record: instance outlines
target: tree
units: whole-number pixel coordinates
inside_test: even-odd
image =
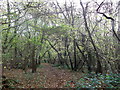
[[[2,40],[2,45],[3,49],[2,52],[3,60],[4,64],[10,63],[11,68],[20,68],[24,70],[28,68],[32,69],[32,72],[35,73],[38,65],[40,65],[41,61],[45,61],[47,62],[61,65],[62,67],[66,67],[72,70],[77,71],[83,71],[91,73],[91,72],[102,73],[107,73],[109,70],[116,73],[115,69],[117,68],[117,73],[119,67],[114,62],[119,60],[119,33],[116,32],[117,27],[117,14],[115,8],[111,2],[103,2],[100,4],[94,1],[83,3],[81,0],[79,8],[75,6],[74,2],[65,2],[63,6],[57,2],[42,1],[38,2],[12,2],[7,0],[6,9],[2,14],[0,20],[2,32],[3,39]]]

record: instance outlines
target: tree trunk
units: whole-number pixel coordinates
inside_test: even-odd
[[[4,51],[8,48],[9,44],[8,45],[6,44],[8,41],[8,35],[10,31],[10,29],[11,23],[9,23],[8,24],[7,28],[8,26],[8,28],[6,32],[7,32],[5,36],[5,39],[2,46],[2,52],[4,55],[6,51]],[[8,13],[7,17],[8,21],[9,22],[11,21],[10,16],[10,12],[11,14],[10,9],[10,5],[9,0],[7,0],[7,15]]]
[[[92,67],[91,69],[92,63],[92,58],[91,53],[92,52],[88,51],[88,58],[87,62],[88,72],[91,73],[92,71]]]
[[[73,48],[74,46],[74,70],[76,71],[77,70],[76,66],[77,68],[77,64],[76,51],[76,39],[73,40],[73,46],[74,44]]]
[[[32,49],[33,48],[31,57],[32,56],[31,60],[32,58],[32,73],[35,73],[37,68],[36,66],[35,53],[35,45],[33,45]]]
[[[97,68],[96,68],[96,73],[102,73],[102,67],[99,56],[96,46],[91,35],[89,28],[88,26],[87,19],[86,19],[86,8],[84,8],[83,3],[81,1],[80,4],[81,4],[83,11],[83,18],[84,18],[84,22],[85,22],[85,28],[88,33],[92,45],[93,45],[94,51],[95,51],[96,59],[97,59]],[[87,7],[87,6],[86,7]]]

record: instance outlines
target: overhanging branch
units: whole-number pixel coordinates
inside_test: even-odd
[[[103,15],[106,19],[110,19],[112,22],[112,29],[113,33],[120,43],[120,39],[114,29],[114,20],[115,22],[114,18],[108,16],[104,13],[100,12],[99,10],[104,2],[105,0],[99,5],[100,6],[96,9],[97,13],[98,13]]]

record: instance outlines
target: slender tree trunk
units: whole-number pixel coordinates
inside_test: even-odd
[[[2,34],[0,30],[0,77],[2,77],[3,68],[1,67],[3,66],[2,63]],[[2,84],[1,83],[1,85],[2,85]]]
[[[67,44],[67,48],[68,56],[70,61],[70,65],[72,70],[74,69],[73,64],[71,57],[69,50],[69,46]]]
[[[79,3],[81,4],[83,11],[83,16],[85,24],[85,28],[88,33],[90,40],[91,40],[91,44],[92,44],[95,51],[97,62],[96,74],[97,73],[102,73],[102,67],[99,56],[96,46],[93,40],[88,26],[86,16],[86,12],[82,2]]]
[[[77,68],[77,60],[76,55],[77,57],[76,52],[76,39],[73,40],[73,46],[74,44],[73,48],[74,46],[74,68],[75,72],[77,70],[76,66]]]
[[[31,60],[32,58],[32,73],[35,73],[37,68],[36,66],[35,55],[35,45],[33,45],[32,49],[33,47],[32,52],[31,58],[32,56]]]
[[[48,52],[48,56],[49,58],[48,63],[49,63],[53,62],[51,60],[51,54],[49,50]]]
[[[35,53],[36,49],[36,44],[35,46],[36,38],[36,27],[34,33],[33,39],[34,37],[34,42],[32,46],[32,56],[31,54],[32,58],[32,73],[35,73],[37,69],[37,63],[36,62],[37,58],[35,57],[36,55],[36,51]],[[37,18],[35,18],[34,25],[35,27],[37,23]]]
[[[15,43],[14,47],[15,45],[14,50],[14,59],[13,57],[14,60],[12,61],[16,62],[17,58],[17,43],[15,41]],[[17,27],[15,27],[14,32],[14,38],[16,38],[17,34]],[[15,22],[15,25],[17,25],[17,22]],[[18,65],[17,66],[18,68]]]
[[[2,46],[3,50],[2,48],[2,53],[5,54],[5,51],[8,47],[9,46],[5,44],[8,42],[8,35],[10,31],[10,27],[11,25],[12,24],[8,23],[8,28],[6,34],[5,39]],[[7,15],[8,13],[7,18],[9,23],[11,21],[10,16],[10,5],[9,0],[7,0]]]
[[[91,52],[88,51],[88,59],[87,64],[89,73],[93,72],[92,71],[92,67],[91,69],[92,63],[92,59]]]
[[[70,67],[67,61],[68,61],[67,49],[68,47],[68,37],[66,35],[64,43],[65,45],[64,58],[65,63],[68,68],[70,68]]]

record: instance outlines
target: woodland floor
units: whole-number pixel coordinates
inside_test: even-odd
[[[74,72],[67,69],[61,69],[57,67],[53,67],[51,64],[45,63],[40,64],[43,66],[38,68],[37,67],[37,72],[35,73],[31,73],[31,72],[29,69],[25,75],[25,72],[23,70],[19,69],[14,69],[10,70],[6,69],[3,71],[3,75],[7,77],[8,78],[10,78],[18,81],[18,82],[15,87],[22,88],[65,88],[66,83],[69,81],[71,81],[70,83],[72,88],[73,86],[74,88],[74,84],[73,82],[77,80],[77,79],[81,77],[81,76],[80,72]]]

